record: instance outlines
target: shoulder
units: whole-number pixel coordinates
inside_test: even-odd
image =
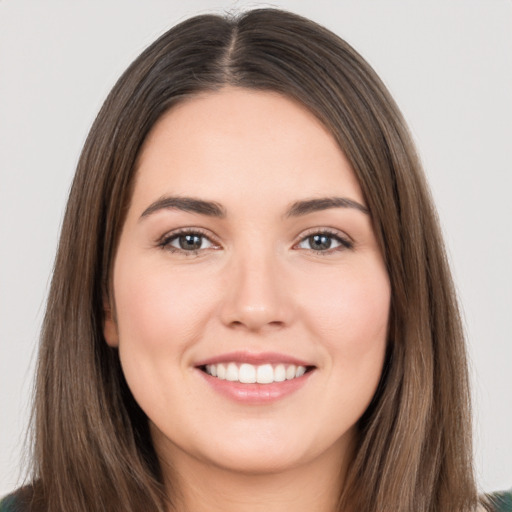
[[[493,507],[493,511],[498,512],[512,512],[512,489],[508,490],[509,491],[498,492],[487,495],[488,500],[489,500]],[[0,512],[4,512],[1,509]]]
[[[0,503],[0,512],[16,512],[20,511],[21,512],[15,495],[9,495],[1,500]]]
[[[33,487],[29,485],[20,488],[0,500],[0,512],[30,512],[28,511],[38,510],[32,506]]]

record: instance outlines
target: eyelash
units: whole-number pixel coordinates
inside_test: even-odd
[[[220,246],[214,241],[209,233],[199,228],[184,228],[165,235],[157,242],[157,246],[172,253],[178,253],[183,254],[186,256],[196,256],[205,249],[201,249],[187,250],[174,247],[170,244],[181,236],[190,235],[197,235],[197,236],[207,240],[212,244],[214,249]]]
[[[353,249],[354,245],[352,241],[347,237],[342,235],[337,231],[324,228],[321,229],[313,229],[306,233],[301,235],[300,240],[292,247],[296,247],[301,243],[314,236],[325,236],[329,238],[334,240],[340,244],[338,247],[331,248],[324,250],[308,249],[315,254],[323,256],[326,256],[336,252]]]
[[[215,249],[219,248],[219,244],[213,240],[210,234],[199,228],[184,228],[165,235],[157,242],[157,246],[172,253],[179,253],[188,256],[197,256],[202,251],[209,249]],[[311,249],[305,249],[319,255],[324,256],[337,252],[349,249],[353,249],[354,245],[347,237],[342,236],[339,232],[323,228],[319,230],[313,230],[302,235],[299,241],[292,246],[296,248],[309,238],[316,236],[325,236],[336,241],[340,245],[333,248],[329,248],[325,250]],[[174,247],[170,244],[174,241],[185,235],[195,235],[210,242],[213,247],[202,249],[187,250]]]

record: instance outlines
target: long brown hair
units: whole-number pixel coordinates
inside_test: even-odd
[[[34,472],[31,496],[34,509],[54,512],[129,511],[163,511],[172,505],[172,490],[165,489],[145,417],[126,386],[116,351],[106,344],[102,335],[104,298],[109,296],[110,271],[133,184],[136,158],[148,132],[163,113],[186,97],[227,85],[280,92],[303,103],[330,129],[350,162],[362,188],[387,267],[392,289],[390,332],[385,366],[377,394],[359,422],[359,439],[340,500],[339,510],[348,505],[359,512],[458,512],[474,510],[478,501],[473,474],[468,379],[465,348],[456,300],[436,216],[413,144],[399,110],[375,72],[347,43],[324,28],[297,15],[273,9],[258,9],[235,16],[202,15],[188,20],[168,31],[137,58],[116,84],[99,113],[83,149],[66,210],[42,334],[36,388],[34,426]]]

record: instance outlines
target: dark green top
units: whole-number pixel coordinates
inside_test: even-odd
[[[488,495],[495,507],[494,512],[512,512],[512,488],[508,491]],[[17,504],[16,496],[12,495],[9,495],[0,502],[0,512],[24,512],[24,509]]]
[[[6,497],[0,502],[0,512],[18,512],[18,508],[16,506],[16,502],[15,498],[11,495]]]
[[[512,512],[512,488],[509,491],[491,494],[489,496],[496,508],[495,509],[496,512]],[[1,510],[0,508],[0,512],[4,512]]]

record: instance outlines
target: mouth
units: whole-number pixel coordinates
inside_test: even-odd
[[[246,351],[235,351],[196,362],[195,366],[205,383],[215,392],[236,402],[249,405],[266,405],[295,394],[309,382],[317,367],[308,361],[302,360],[289,355],[269,352],[257,353]]]
[[[309,365],[278,363],[253,364],[245,362],[231,361],[200,365],[198,368],[208,375],[217,379],[245,384],[270,384],[283,382],[298,379],[302,377],[307,373],[312,371],[315,367]]]

